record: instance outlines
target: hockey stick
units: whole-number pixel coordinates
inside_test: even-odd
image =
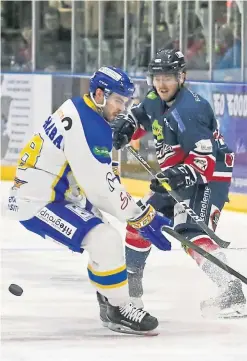
[[[178,233],[171,228],[163,225],[162,229],[162,233],[165,232],[172,236],[180,242],[185,246],[194,250],[198,253],[203,257],[207,259],[225,271],[234,276],[240,280],[244,283],[247,284],[247,278],[221,261],[217,258],[192,242],[191,242],[183,237]]]
[[[183,200],[179,195],[178,193],[171,189],[170,185],[164,180],[159,179],[156,175],[156,174],[155,170],[151,168],[151,167],[145,160],[132,146],[128,144],[126,147],[127,149],[140,163],[152,177],[157,179],[160,183],[177,203],[178,203],[182,206],[184,210],[202,230],[216,243],[221,247],[223,248],[227,248],[230,244],[230,243],[223,240],[214,233],[200,218]]]

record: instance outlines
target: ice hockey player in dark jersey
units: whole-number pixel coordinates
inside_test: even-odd
[[[227,201],[234,160],[234,155],[224,142],[224,138],[220,135],[212,108],[206,100],[188,89],[184,85],[186,74],[186,65],[182,52],[173,50],[160,50],[149,64],[147,80],[152,89],[138,106],[134,106],[129,114],[118,116],[114,123],[113,143],[116,149],[122,148],[132,139],[137,139],[150,130],[153,134],[157,158],[164,177],[168,179],[172,189],[177,191],[188,204],[201,218],[209,226],[215,231],[221,211]],[[196,262],[199,266],[219,288],[219,296],[201,303],[202,312],[215,308],[219,317],[237,317],[243,315],[246,300],[243,293],[241,281],[232,279],[230,275],[202,257],[191,249],[185,250]],[[148,201],[158,211],[169,217],[173,218],[175,230],[194,243],[222,260],[226,263],[226,257],[222,249],[209,238],[190,218],[183,210],[180,205],[175,203],[157,181],[153,180],[150,187],[153,192]],[[142,302],[141,298],[143,293],[142,280],[146,260],[150,252],[151,246],[150,242],[140,237],[132,227],[127,226],[126,243],[126,260],[128,272],[130,295],[140,307]]]

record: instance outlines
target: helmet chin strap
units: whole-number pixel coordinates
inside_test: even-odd
[[[96,102],[92,92],[88,93],[90,94],[90,97],[92,101],[96,107],[101,109],[103,111],[104,106],[105,108],[106,102],[106,97],[104,93],[104,99],[103,104],[98,103]]]
[[[106,104],[107,98],[105,94],[104,95],[104,99],[103,104],[98,103],[96,102],[92,92],[89,93],[91,99],[94,104],[98,109],[98,110],[101,115],[105,120],[107,123],[108,121],[104,114],[104,108]]]

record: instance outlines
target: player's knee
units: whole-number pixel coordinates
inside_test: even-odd
[[[209,236],[205,235],[199,235],[195,237],[189,240],[204,250],[210,253],[220,248],[218,245],[213,242]],[[195,251],[193,249],[189,248],[187,251],[188,254],[196,261],[198,265],[201,265],[204,260],[204,257],[203,257]]]
[[[101,268],[116,268],[125,263],[123,246],[121,237],[115,228],[107,224],[100,224],[90,231],[83,241],[82,246],[85,249],[89,252],[91,260],[96,263],[101,264]]]

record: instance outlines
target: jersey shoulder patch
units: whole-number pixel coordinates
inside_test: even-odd
[[[92,154],[99,162],[104,163],[111,164],[111,155],[110,155],[112,148],[112,131],[108,123],[95,111],[86,104],[84,100],[80,97],[76,97],[71,99],[80,117],[86,140],[90,150]]]

